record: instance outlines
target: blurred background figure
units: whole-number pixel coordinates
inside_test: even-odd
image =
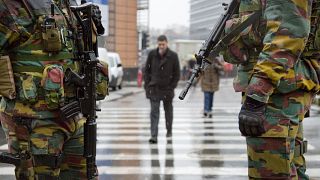
[[[188,60],[188,79],[191,77],[192,73],[192,71],[196,63],[196,60],[194,56],[192,58]]]
[[[314,98],[313,104],[315,104],[317,108],[318,113],[320,113],[320,94],[318,94],[317,96],[316,94],[315,100]],[[1,97],[0,96],[0,98],[1,98]]]
[[[187,77],[188,73],[187,65],[185,64],[183,64],[181,72],[182,77],[180,78],[184,81],[189,79],[187,79],[188,75]]]
[[[217,61],[215,61],[206,68],[201,75],[200,80],[201,78],[201,88],[204,94],[204,105],[203,116],[204,118],[209,117],[207,118],[212,118],[212,114],[213,100],[215,91],[219,91],[220,76],[224,74],[224,67],[222,62],[221,62],[219,57],[217,57]]]
[[[196,59],[194,55],[193,54],[192,58],[189,59],[187,63],[188,63],[187,72],[187,80],[189,80],[192,74],[192,70],[194,69],[196,63]],[[199,78],[196,78],[193,82],[192,86],[195,87],[196,87],[197,83],[199,82]]]
[[[229,63],[225,62],[223,63],[224,69],[224,77],[227,78],[232,77],[233,67],[233,65]]]

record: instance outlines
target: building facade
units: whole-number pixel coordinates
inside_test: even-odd
[[[138,49],[137,18],[137,0],[109,0],[109,29],[108,33],[106,46],[107,50],[111,52],[115,52],[119,53],[122,60],[123,66],[125,69],[136,68],[138,59]]]
[[[190,38],[196,40],[206,40],[208,37],[210,32],[213,28],[224,11],[224,6],[222,6],[222,3],[227,3],[231,0],[194,0],[190,1]]]

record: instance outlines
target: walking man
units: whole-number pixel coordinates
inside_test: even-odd
[[[180,69],[179,60],[177,54],[168,48],[168,41],[166,35],[160,35],[157,40],[158,47],[150,52],[147,59],[144,75],[145,84],[144,85],[146,93],[146,98],[150,99],[151,107],[150,120],[151,118],[151,137],[149,141],[151,143],[157,143],[158,130],[159,116],[159,111],[160,103],[162,100],[165,112],[166,126],[167,132],[166,136],[171,138],[172,134],[173,111],[172,100],[174,96],[174,90],[176,87],[180,77]]]

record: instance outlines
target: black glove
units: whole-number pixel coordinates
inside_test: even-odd
[[[99,6],[95,5],[94,7],[93,5],[92,12],[92,18],[95,25],[96,26],[98,35],[100,35],[104,34],[105,30],[103,26],[101,20],[102,18],[101,13],[101,9],[100,11]]]
[[[265,127],[264,129],[263,122],[264,122],[266,118],[265,117],[266,103],[261,102],[253,99],[249,97],[246,97],[246,99],[242,106],[242,107],[239,114],[239,128],[243,136],[259,136],[266,132]]]

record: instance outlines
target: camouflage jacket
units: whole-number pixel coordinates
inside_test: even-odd
[[[75,47],[70,37],[70,24],[74,23],[75,18],[71,17],[65,7],[65,2],[61,0],[57,1],[45,0],[2,0],[0,4],[0,55],[9,55],[15,77],[15,81],[17,92],[17,98],[13,100],[4,99],[0,105],[0,110],[12,115],[33,118],[52,118],[58,116],[58,107],[65,102],[66,98],[70,96],[74,96],[74,88],[63,85],[63,69],[67,67],[75,68],[77,65],[72,59],[74,56]],[[53,25],[54,29],[48,37],[44,32],[47,25],[52,22],[46,20],[49,16],[53,17]],[[50,36],[52,34],[58,37],[58,50],[50,51],[50,46],[55,43],[55,40],[51,41]],[[51,16],[51,3],[54,3],[54,14]],[[45,40],[48,42],[44,45]]]
[[[235,78],[234,87],[236,91],[246,92],[247,96],[251,97],[262,102],[267,102],[269,97],[273,93],[285,93],[301,89],[314,92],[319,91],[319,60],[311,61],[310,58],[303,58],[304,51],[310,31],[310,27],[312,0],[286,0],[282,1],[276,0],[241,0],[239,10],[240,16],[249,15],[256,11],[263,11],[257,27],[251,29],[258,31],[254,34],[259,34],[261,41],[260,45],[256,46],[256,51],[252,52],[248,63],[239,65],[237,77]]]

